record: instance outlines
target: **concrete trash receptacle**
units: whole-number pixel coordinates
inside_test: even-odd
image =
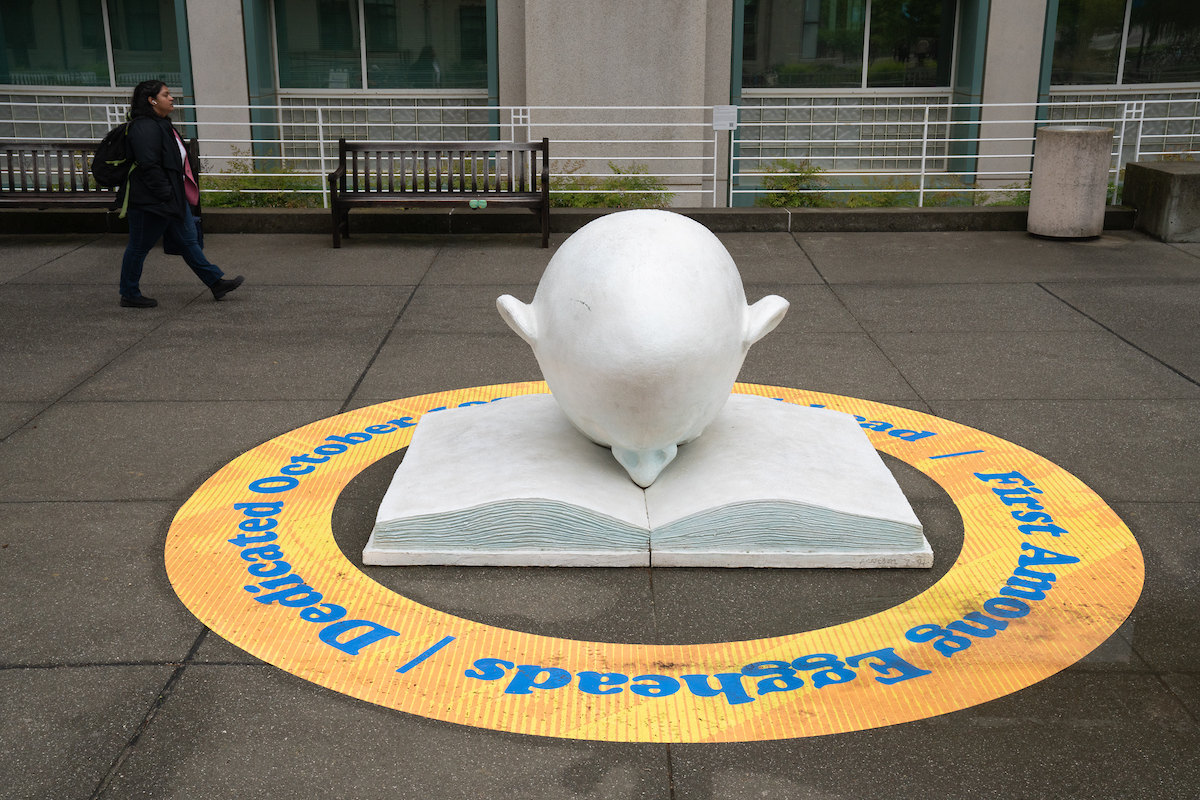
[[[1102,235],[1112,148],[1113,128],[1079,125],[1054,125],[1039,128],[1037,132],[1027,227],[1029,234],[1056,238],[1087,238]]]

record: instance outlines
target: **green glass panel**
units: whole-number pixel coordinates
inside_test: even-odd
[[[0,26],[3,32],[3,57],[0,61],[0,83],[25,85],[108,86],[110,82],[100,0],[58,0],[52,3],[41,0],[3,0],[0,4]]]
[[[145,80],[162,80],[178,94],[182,93],[179,47],[174,0],[108,0],[109,18],[113,48],[113,57],[117,86],[134,86]]]
[[[746,0],[743,33],[743,57],[742,88],[816,88],[861,87],[866,0]]]
[[[953,21],[955,6],[954,0],[873,0],[871,11],[870,46],[867,85],[873,87],[926,87],[949,86],[953,46]]]
[[[485,0],[364,0],[368,88],[487,88],[487,29]]]
[[[356,0],[276,0],[275,7],[279,83],[284,88],[362,89],[361,58],[359,35],[358,4]]]
[[[1051,85],[1097,85],[1114,84],[1116,79],[1126,4],[1125,0],[1059,0],[1051,76]]]
[[[1133,0],[1123,79],[1123,83],[1166,83],[1200,81],[1200,0]]]

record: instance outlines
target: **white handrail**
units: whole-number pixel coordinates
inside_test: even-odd
[[[328,206],[327,176],[339,139],[382,141],[478,141],[483,150],[500,135],[534,141],[550,137],[556,196],[634,194],[676,198],[675,203],[753,202],[787,190],[764,186],[764,181],[787,184],[785,169],[805,163],[817,169],[811,186],[795,180],[797,197],[911,194],[917,205],[982,194],[1020,192],[1032,173],[1037,126],[1067,122],[1113,127],[1112,199],[1116,200],[1124,164],[1142,158],[1200,158],[1200,129],[1195,86],[1151,94],[1078,87],[1079,91],[1055,90],[1047,101],[1035,103],[955,103],[950,95],[929,91],[893,92],[877,97],[747,95],[739,109],[739,129],[727,138],[712,128],[712,106],[486,106],[475,95],[398,97],[383,95],[334,97],[317,93],[282,95],[274,105],[180,105],[185,120],[178,123],[201,140],[207,193],[320,195],[322,204]],[[96,139],[125,116],[125,106],[112,93],[51,90],[61,101],[56,109],[12,93],[0,106],[0,138],[51,142],[69,139]],[[234,189],[210,184],[234,176],[250,184]],[[269,188],[286,176],[288,188]]]

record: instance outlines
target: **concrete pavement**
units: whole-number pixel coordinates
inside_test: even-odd
[[[1200,783],[1200,592],[1200,427],[1200,245],[1166,245],[1129,230],[1078,243],[1038,240],[1021,233],[721,233],[742,272],[749,301],[777,292],[793,303],[785,323],[750,351],[740,380],[816,390],[904,406],[976,427],[1039,453],[1080,478],[1114,508],[1136,535],[1146,560],[1146,587],[1132,617],[1103,647],[1065,671],[1007,697],[926,720],[848,734],[737,744],[625,744],[533,737],[444,723],[368,705],[264,664],[207,630],[176,598],[163,567],[163,545],[173,514],[209,475],[255,445],[314,420],[381,401],[441,390],[541,378],[531,351],[499,319],[493,300],[504,292],[528,301],[550,256],[534,235],[356,236],[334,251],[324,230],[311,234],[210,235],[206,253],[245,285],[217,304],[178,258],[151,254],[142,289],[161,303],[152,310],[118,308],[116,282],[124,238],[117,234],[0,236],[0,690],[0,798],[679,798],[1193,798]],[[549,636],[598,641],[680,643],[752,639],[820,628],[890,608],[930,586],[950,568],[964,537],[960,514],[941,487],[901,461],[887,459],[927,528],[937,561],[927,571],[367,568],[370,577],[419,602],[470,619]],[[361,550],[398,455],[366,469],[341,495],[334,514],[334,536],[348,555]]]

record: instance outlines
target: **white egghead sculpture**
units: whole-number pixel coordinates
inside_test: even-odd
[[[684,216],[657,210],[635,210],[611,214],[589,223],[569,238],[552,258],[529,306],[507,294],[497,299],[500,315],[532,348],[553,395],[570,421],[594,442],[610,447],[615,457],[639,486],[648,487],[677,453],[677,446],[697,438],[725,405],[749,347],[776,327],[788,309],[788,301],[773,294],[748,307],[739,273],[728,251],[706,227]]]

